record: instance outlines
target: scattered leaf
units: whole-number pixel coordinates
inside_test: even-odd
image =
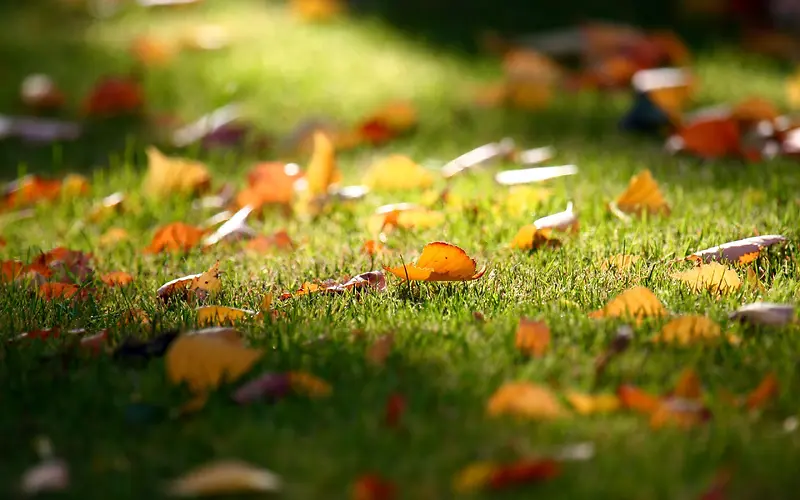
[[[254,209],[250,206],[245,206],[236,212],[213,233],[206,237],[203,241],[203,246],[207,248],[223,242],[230,242],[254,237],[256,233],[247,223],[247,219]]]
[[[516,333],[516,337],[515,344],[517,349],[524,354],[533,357],[540,357],[544,355],[549,348],[551,337],[550,329],[546,323],[525,318],[521,318]]]
[[[0,283],[9,283],[20,277],[25,272],[26,266],[22,261],[9,260],[7,261],[3,261],[0,265]]]
[[[379,144],[409,131],[415,127],[418,120],[417,111],[411,103],[403,101],[396,101],[387,104],[375,111],[358,125],[356,129],[356,136],[361,140],[373,144]]]
[[[612,256],[603,260],[600,265],[600,269],[604,271],[612,269],[614,270],[621,271],[626,270],[642,259],[640,256],[619,254],[621,255]]]
[[[367,240],[362,246],[360,250],[361,253],[371,256],[375,256],[383,253],[387,251],[387,249],[380,241],[372,240]]]
[[[657,184],[653,178],[649,170],[645,170],[631,178],[630,182],[626,191],[619,196],[614,203],[615,207],[624,213],[640,213],[645,211],[654,214],[670,215],[670,208],[665,200]]]
[[[106,117],[132,114],[141,110],[144,104],[144,92],[140,83],[132,78],[119,76],[111,76],[103,78],[97,82],[83,104],[83,113],[93,117]]]
[[[557,248],[561,246],[561,241],[556,238],[552,237],[552,229],[538,229],[533,223],[520,228],[511,243],[511,248],[525,250],[533,250],[545,247]]]
[[[665,316],[667,312],[660,300],[648,289],[644,287],[635,287],[627,290],[613,299],[602,309],[589,314],[590,318],[616,317],[621,318],[629,317],[636,319],[638,323],[646,317],[656,317]]]
[[[261,235],[256,236],[249,241],[244,247],[249,251],[257,253],[267,253],[273,250],[289,250],[293,249],[295,245],[285,230],[280,230],[269,236]]]
[[[256,210],[260,210],[262,206],[269,204],[278,204],[287,205],[292,202],[295,192],[295,183],[303,177],[298,165],[292,163],[274,162],[258,163],[248,174],[248,186],[236,195],[236,205],[240,208],[250,205]]]
[[[706,159],[714,159],[729,156],[736,156],[741,154],[740,135],[740,126],[731,113],[719,113],[715,116],[705,116],[689,121],[673,136],[667,141],[667,149],[676,152],[685,152]]]
[[[166,196],[175,193],[186,195],[198,194],[209,189],[211,182],[211,177],[205,165],[197,161],[181,158],[164,156],[156,147],[151,146],[147,148],[148,168],[143,187],[145,193],[154,197]]]
[[[187,252],[191,249],[199,244],[205,232],[204,230],[181,222],[176,222],[165,225],[157,230],[150,244],[145,250],[146,253],[179,252]]]
[[[334,146],[329,136],[321,132],[314,132],[313,139],[314,148],[305,179],[307,183],[307,190],[312,197],[323,196],[327,194],[330,187],[340,182],[342,177],[336,165],[335,151]]]
[[[219,460],[194,469],[171,482],[167,487],[166,493],[173,496],[192,496],[230,494],[279,491],[282,487],[281,478],[272,472],[238,460]]]
[[[741,282],[735,271],[722,264],[716,262],[712,262],[708,264],[702,264],[688,271],[671,274],[671,277],[681,280],[688,285],[693,292],[697,293],[706,290],[713,294],[722,294],[737,290],[741,287]]]
[[[434,177],[429,171],[406,156],[393,154],[374,163],[366,173],[363,180],[364,184],[375,190],[390,191],[421,189],[429,188],[433,183]]]
[[[177,298],[187,300],[192,297],[196,298],[201,301],[212,295],[216,294],[221,289],[221,283],[219,279],[219,262],[216,262],[209,270],[198,274],[185,276],[171,281],[161,286],[157,291],[157,296],[164,301],[166,301]]]
[[[508,382],[503,385],[492,395],[487,404],[487,411],[490,416],[510,415],[532,419],[552,419],[564,416],[565,412],[555,395],[548,388],[528,382]]]
[[[757,236],[726,243],[716,246],[695,252],[687,257],[687,260],[691,260],[708,263],[714,261],[727,261],[731,263],[747,264],[757,258],[761,249],[779,242],[787,241],[785,237],[781,235],[766,235],[764,236]]]
[[[266,372],[255,379],[248,382],[241,386],[233,393],[232,398],[234,401],[241,405],[249,404],[261,400],[276,401],[287,395],[292,390],[290,379],[288,374],[280,373]]]
[[[651,415],[658,411],[662,404],[660,398],[650,394],[632,385],[623,385],[618,388],[617,395],[622,407],[647,415]]]
[[[396,496],[396,488],[393,483],[376,474],[365,474],[358,478],[353,487],[352,496],[352,500],[393,500]]]
[[[74,296],[78,293],[79,289],[78,285],[67,283],[54,282],[52,283],[44,283],[39,286],[37,293],[43,300],[52,300],[57,298],[66,299],[72,298]]]
[[[119,271],[115,271],[113,272],[107,273],[100,277],[103,283],[110,287],[123,287],[133,282],[134,280],[133,276],[127,272]]]
[[[755,389],[747,395],[745,402],[746,407],[750,410],[759,409],[763,408],[768,403],[777,397],[779,389],[778,379],[774,373],[770,373],[766,375]]]
[[[406,265],[398,267],[384,267],[387,271],[404,280],[419,281],[463,281],[480,279],[485,272],[486,266],[476,271],[476,262],[467,255],[465,251],[454,245],[444,242],[434,242],[426,245],[416,264]]]
[[[721,334],[721,330],[719,325],[712,320],[704,316],[689,315],[676,318],[666,324],[658,335],[654,338],[654,342],[677,344],[683,346],[689,345],[694,343],[720,340]]]
[[[463,494],[473,493],[483,489],[488,485],[494,473],[500,465],[490,462],[476,462],[468,465],[461,470],[453,479],[453,489],[456,493]]]
[[[618,397],[613,394],[587,394],[574,391],[570,391],[565,394],[566,399],[577,412],[582,415],[588,415],[598,413],[607,413],[615,411],[620,407],[620,402]]]
[[[325,381],[309,373],[303,372],[295,371],[288,374],[291,387],[293,391],[311,398],[321,398],[330,396],[332,392],[332,387]]]
[[[556,213],[548,216],[543,217],[535,221],[533,225],[539,230],[548,229],[556,231],[564,231],[577,232],[579,228],[579,223],[577,218],[573,211],[573,205],[570,201],[565,211]]]
[[[489,480],[489,486],[494,490],[499,490],[524,484],[546,481],[557,477],[561,472],[561,466],[554,459],[525,459],[506,465],[500,466],[493,471]]]
[[[511,186],[523,184],[536,183],[565,176],[574,175],[578,173],[578,168],[574,165],[564,165],[560,166],[538,167],[523,169],[506,170],[499,172],[495,175],[495,181],[501,185]]]
[[[742,306],[734,312],[730,314],[730,319],[756,325],[782,326],[793,322],[795,318],[795,307],[790,304],[779,304],[767,302],[756,302]]]
[[[687,368],[682,371],[679,376],[672,396],[675,397],[690,400],[700,400],[702,397],[702,388],[700,379],[696,372],[692,368]]]
[[[196,309],[198,325],[202,326],[231,324],[256,315],[254,311],[223,306],[202,306]]]

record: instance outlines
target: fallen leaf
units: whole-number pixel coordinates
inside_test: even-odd
[[[550,104],[554,98],[554,90],[552,85],[546,82],[529,80],[514,81],[506,82],[506,102],[513,108],[530,111],[535,111],[546,108]]]
[[[255,379],[246,383],[237,389],[232,395],[232,399],[239,404],[243,405],[262,400],[271,401],[276,401],[287,395],[291,390],[291,382],[288,374],[280,373],[266,372]]]
[[[346,8],[346,3],[341,0],[291,0],[290,4],[292,13],[300,19],[309,22],[314,22],[327,21],[335,18],[345,12]]]
[[[383,253],[387,251],[387,249],[380,241],[372,240],[367,240],[362,246],[359,253],[365,254],[371,256],[375,256]]]
[[[766,235],[752,237],[730,242],[695,252],[687,257],[687,260],[700,261],[707,263],[714,261],[727,261],[733,263],[746,264],[755,260],[758,256],[761,250],[776,243],[787,241],[785,237],[781,235]]]
[[[620,402],[618,397],[613,394],[588,394],[575,391],[570,391],[565,394],[565,397],[572,407],[581,415],[588,415],[598,413],[607,413],[615,411],[620,407]]]
[[[202,306],[196,309],[198,325],[202,326],[231,324],[256,315],[256,312],[248,310],[222,306]]]
[[[71,298],[77,294],[79,290],[79,286],[74,284],[55,282],[53,283],[44,283],[39,286],[37,293],[43,300],[52,300],[58,298],[66,299]]]
[[[236,206],[242,208],[249,205],[256,210],[267,204],[280,204],[287,205],[292,202],[295,192],[295,183],[303,177],[298,165],[293,163],[273,162],[258,163],[248,174],[248,186],[236,195]]]
[[[665,325],[661,331],[653,340],[655,342],[676,344],[684,346],[700,342],[705,342],[719,340],[722,336],[720,326],[712,320],[704,316],[690,315],[676,318]]]
[[[398,267],[384,267],[385,270],[404,280],[421,281],[463,281],[480,279],[485,272],[486,266],[476,271],[476,262],[467,255],[465,251],[454,245],[444,242],[434,242],[426,245],[416,264],[406,265]]]
[[[508,138],[499,141],[482,145],[461,155],[444,165],[441,170],[442,175],[447,179],[451,178],[460,173],[489,164],[501,159],[506,158],[514,152],[516,148],[514,141]]]
[[[628,317],[636,319],[638,323],[646,317],[656,317],[665,316],[667,313],[663,305],[655,295],[648,289],[644,287],[634,287],[625,291],[613,299],[602,309],[589,314],[589,318],[596,318],[611,317],[624,318]]]
[[[656,429],[668,426],[672,426],[686,429],[697,425],[707,421],[710,415],[701,402],[697,401],[680,398],[666,398],[661,403],[658,409],[651,415],[650,422],[651,427]]]
[[[407,229],[422,229],[431,228],[439,226],[444,222],[445,218],[442,213],[410,204],[393,204],[379,207],[369,221],[368,228],[371,233],[378,233],[396,228]]]
[[[61,194],[63,182],[59,179],[47,179],[34,175],[28,175],[5,185],[2,191],[3,199],[3,208],[14,209],[35,204],[40,202],[56,200]]]
[[[275,492],[282,489],[282,481],[280,477],[268,470],[254,466],[245,462],[236,460],[219,460],[194,469],[178,478],[171,481],[165,490],[167,494],[173,496],[193,496],[248,493],[259,492]]]
[[[401,394],[393,393],[388,398],[385,406],[384,415],[384,420],[387,426],[394,428],[399,427],[401,419],[406,407],[406,400]]]
[[[377,339],[367,348],[365,356],[366,360],[375,366],[384,366],[386,360],[391,353],[394,345],[394,333],[390,333],[381,336]]]
[[[193,195],[208,190],[211,183],[211,177],[205,165],[200,162],[183,158],[165,156],[156,147],[151,146],[147,148],[148,168],[143,187],[145,193],[154,197],[161,197],[176,193],[186,195]]]
[[[393,483],[376,474],[366,474],[359,477],[353,486],[352,495],[352,500],[393,500],[396,496],[396,488]]]
[[[140,83],[130,77],[118,76],[109,76],[101,79],[97,82],[83,103],[83,113],[93,117],[105,117],[132,114],[141,110],[144,105],[144,92]]]
[[[670,207],[665,200],[657,184],[653,178],[649,170],[645,170],[631,178],[627,190],[620,195],[614,203],[615,207],[624,213],[635,213],[648,212],[652,214],[658,214],[669,215],[670,211]]]
[[[539,229],[532,223],[521,228],[514,237],[511,243],[511,248],[525,250],[533,250],[545,247],[557,248],[561,246],[561,241],[553,237],[551,229]]]
[[[763,293],[767,291],[763,284],[762,284],[756,271],[752,267],[748,267],[746,274],[746,281],[749,286],[753,289]]]
[[[99,246],[107,247],[117,245],[121,243],[130,239],[128,231],[122,228],[109,228],[98,240]]]
[[[397,154],[393,154],[374,163],[366,173],[363,180],[364,184],[375,190],[390,191],[421,189],[430,187],[434,181],[434,177],[429,171],[406,156]]]
[[[4,261],[0,264],[0,282],[5,283],[9,283],[15,280],[23,274],[27,266],[21,261],[10,260]]]
[[[492,395],[487,404],[487,411],[490,416],[510,415],[532,419],[552,419],[564,416],[565,412],[555,395],[546,387],[527,382],[508,382],[503,385]]]
[[[165,66],[173,60],[177,52],[177,48],[167,40],[157,38],[145,35],[135,37],[131,44],[129,50],[134,59],[139,63],[148,67]]]
[[[751,96],[741,101],[734,106],[731,112],[733,118],[742,122],[756,123],[762,121],[766,121],[773,122],[780,114],[776,106],[771,102],[761,97]]]
[[[317,398],[328,397],[332,392],[332,387],[324,380],[309,373],[297,371],[293,371],[288,374],[291,387],[293,391],[311,398]]]
[[[763,408],[768,403],[777,397],[779,389],[778,379],[774,373],[770,373],[766,375],[755,389],[747,395],[745,402],[746,407],[750,410],[759,409]]]
[[[621,255],[612,256],[603,260],[600,265],[600,269],[604,271],[612,269],[614,270],[621,271],[626,270],[642,259],[640,256],[619,254]]]
[[[755,325],[784,326],[794,321],[795,317],[795,307],[790,304],[779,304],[767,302],[756,302],[742,306],[730,314],[730,319]]]
[[[199,398],[194,401],[201,401],[198,406],[204,405],[206,392],[217,388],[222,382],[233,382],[249,371],[256,361],[262,357],[263,351],[243,346],[241,335],[230,329],[212,328],[181,335],[171,344],[166,354],[166,367],[168,377],[173,384],[187,383],[191,391]]]
[[[697,293],[706,290],[713,294],[722,294],[737,290],[741,287],[741,281],[735,271],[722,264],[716,262],[712,262],[708,264],[702,264],[688,271],[671,274],[671,277],[681,280],[688,285],[693,292]]]
[[[489,480],[489,486],[494,490],[500,490],[524,484],[528,484],[552,479],[561,474],[561,467],[558,462],[552,459],[544,458],[546,459],[524,459],[510,464],[497,467],[492,473]]]
[[[342,176],[336,165],[335,151],[334,146],[329,136],[321,132],[315,132],[313,136],[313,153],[307,171],[305,178],[307,183],[307,190],[312,197],[323,196],[327,194],[330,187],[335,184],[341,181]]]
[[[269,236],[263,235],[256,236],[246,243],[245,248],[249,251],[257,253],[268,253],[274,249],[279,250],[289,250],[293,249],[295,245],[285,230],[280,230]]]
[[[324,293],[339,293],[349,291],[357,291],[367,289],[371,289],[377,291],[383,291],[386,287],[385,275],[380,271],[370,271],[356,276],[343,283],[330,285],[323,287],[320,291]]]
[[[148,253],[177,252],[187,252],[191,249],[199,244],[205,232],[204,230],[181,222],[175,222],[163,226],[157,230],[150,244],[144,251]]]
[[[121,192],[116,192],[102,199],[93,206],[87,216],[88,221],[96,223],[104,220],[112,216],[122,213],[124,207],[125,195]]]
[[[684,124],[677,133],[667,140],[667,149],[673,152],[685,152],[706,159],[715,159],[730,156],[737,156],[741,154],[740,135],[740,127],[731,112],[714,116],[701,117]]]
[[[157,290],[157,296],[164,301],[177,298],[187,300],[193,297],[201,301],[217,293],[221,287],[219,267],[218,260],[209,270],[198,274],[181,277],[166,283]]]
[[[148,360],[164,356],[172,344],[178,337],[178,331],[167,331],[147,340],[143,340],[133,337],[128,337],[118,346],[113,355],[114,359],[137,359]]]
[[[500,465],[492,462],[476,462],[468,465],[461,470],[453,479],[453,489],[456,493],[463,494],[474,493],[485,488],[489,483],[494,473]]]
[[[565,211],[546,216],[536,220],[533,225],[539,230],[548,229],[556,231],[562,231],[577,232],[579,228],[579,223],[577,218],[573,211],[573,203],[569,202]]]
[[[650,394],[632,385],[622,385],[618,388],[617,395],[622,407],[647,415],[651,415],[658,411],[662,403],[660,398]]]
[[[574,165],[564,165],[560,166],[538,167],[524,169],[505,170],[497,173],[494,178],[497,183],[501,185],[512,186],[523,184],[536,183],[565,176],[574,175],[578,173],[578,168]]]
[[[417,112],[413,104],[403,101],[391,102],[376,110],[356,127],[356,136],[359,140],[372,144],[379,144],[410,131],[416,126],[418,119]]]
[[[107,273],[100,277],[103,283],[110,287],[123,287],[133,282],[134,280],[133,276],[127,272],[119,271],[115,271],[113,272]]]
[[[546,323],[525,318],[521,318],[516,333],[515,346],[519,351],[528,356],[539,357],[543,356],[549,348],[551,337],[550,329]]]
[[[215,231],[203,240],[203,246],[207,248],[223,242],[229,242],[252,238],[257,233],[247,223],[247,219],[253,211],[253,207],[248,205],[239,210],[226,221]]]

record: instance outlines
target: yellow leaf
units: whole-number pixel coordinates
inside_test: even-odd
[[[646,211],[652,214],[658,214],[669,215],[670,211],[670,207],[665,200],[657,184],[653,178],[649,170],[645,170],[631,178],[629,185],[626,191],[619,196],[615,202],[615,207],[624,213],[640,213]]]
[[[633,255],[620,254],[606,258],[602,261],[600,266],[601,270],[605,270],[614,269],[620,271],[625,270],[629,268],[641,259],[639,256]]]
[[[196,309],[197,315],[197,321],[200,326],[213,325],[230,324],[239,321],[256,314],[254,311],[223,306],[203,306]]]
[[[332,390],[330,384],[323,380],[311,374],[304,372],[289,372],[290,385],[295,392],[311,397],[317,398],[330,396]]]
[[[690,315],[676,318],[665,325],[661,331],[654,339],[655,342],[670,343],[682,345],[688,345],[692,343],[719,339],[721,335],[721,330],[719,325],[707,317],[703,316]]]
[[[294,15],[303,20],[312,22],[321,21],[326,21],[342,14],[346,9],[346,3],[341,0],[291,0],[291,9]]]
[[[172,343],[166,355],[167,375],[171,382],[177,384],[185,382],[195,394],[203,394],[216,388],[221,383],[234,381],[246,373],[263,354],[261,350],[245,347],[240,337],[234,330],[215,328],[182,335]]]
[[[521,81],[508,82],[506,87],[507,93],[507,100],[512,107],[519,109],[533,111],[542,109],[547,107],[553,99],[553,88],[551,84],[540,81],[525,80]]]
[[[197,468],[172,481],[167,488],[167,494],[175,496],[192,496],[230,494],[250,492],[272,492],[280,490],[282,486],[282,481],[278,476],[267,470],[236,460],[220,460]]]
[[[395,154],[387,157],[373,164],[366,174],[363,181],[365,185],[377,190],[408,190],[429,188],[433,183],[434,177],[430,172],[406,156]]]
[[[539,229],[532,223],[521,228],[514,237],[511,243],[511,248],[525,250],[537,249],[543,247],[551,247],[556,248],[561,246],[561,241],[556,238],[552,237],[552,229]]]
[[[548,388],[527,382],[509,382],[501,386],[490,398],[487,405],[487,411],[490,416],[512,415],[532,419],[552,419],[564,416],[565,412],[555,395]]]
[[[211,183],[211,177],[205,165],[199,162],[187,159],[168,157],[164,155],[153,146],[147,148],[148,168],[144,183],[144,190],[146,194],[155,197],[169,195],[174,193],[185,194],[197,194],[209,188]]]
[[[789,78],[786,83],[786,87],[787,99],[791,108],[796,109],[800,109],[800,71],[797,71],[794,75]]]
[[[306,174],[307,190],[312,197],[323,196],[327,194],[330,187],[331,186],[341,181],[341,173],[336,166],[335,149],[333,144],[329,136],[322,132],[318,131],[313,134],[313,153]]]
[[[624,318],[629,317],[640,321],[644,318],[653,316],[658,317],[666,315],[666,310],[663,305],[655,295],[648,289],[644,287],[635,287],[627,290],[613,299],[602,309],[589,314],[589,318],[616,317]]]
[[[509,188],[507,196],[505,198],[505,204],[506,208],[510,213],[517,214],[529,211],[540,205],[544,201],[552,197],[553,191],[549,188],[520,185],[516,185]]]
[[[525,318],[521,318],[516,333],[515,345],[518,350],[523,353],[530,356],[539,357],[543,356],[549,347],[551,336],[550,329],[546,323]]]
[[[462,494],[466,494],[478,491],[482,489],[486,486],[497,469],[497,465],[491,462],[476,462],[468,465],[457,474],[453,480],[453,490],[457,493]]]
[[[209,270],[203,273],[181,277],[166,283],[157,290],[157,296],[165,301],[176,296],[187,298],[191,295],[203,300],[217,293],[221,287],[221,282],[219,279],[219,262],[217,261]]]
[[[454,245],[444,242],[434,242],[426,245],[416,264],[411,264],[392,268],[385,266],[385,270],[404,280],[419,281],[460,281],[475,280],[483,276],[486,266],[476,271],[476,262],[468,256],[464,250]]]
[[[598,413],[607,413],[615,411],[620,408],[620,402],[617,396],[613,394],[587,394],[574,391],[570,391],[565,394],[566,399],[570,404],[579,414],[588,415]]]
[[[62,197],[66,199],[71,199],[88,193],[90,189],[90,185],[88,179],[84,176],[77,174],[69,174],[62,180],[61,193]]]
[[[200,292],[207,296],[215,294],[221,289],[221,282],[219,278],[220,274],[219,267],[219,260],[208,270],[194,277],[189,285],[189,289],[196,292]]]
[[[100,237],[98,241],[99,245],[105,247],[113,246],[118,244],[129,239],[129,235],[126,229],[120,228],[110,228],[102,235]]]
[[[722,294],[737,290],[741,287],[741,282],[735,271],[722,264],[713,261],[712,263],[701,265],[685,272],[674,273],[671,276],[682,281],[688,285],[693,292],[697,293],[706,290],[713,294]]]

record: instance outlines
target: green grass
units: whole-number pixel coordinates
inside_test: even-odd
[[[0,299],[0,339],[43,327],[110,329],[112,339],[194,327],[194,310],[186,304],[165,308],[154,298],[157,287],[170,279],[204,270],[219,258],[225,271],[219,304],[256,309],[263,293],[296,289],[304,281],[342,277],[413,259],[427,241],[447,240],[490,266],[485,278],[471,283],[403,285],[391,277],[385,294],[300,297],[275,306],[286,314],[276,321],[246,323],[240,329],[266,353],[255,371],[306,370],[328,380],[335,390],[329,399],[288,398],[275,405],[234,406],[223,386],[198,415],[134,424],[125,419],[126,408],[137,400],[172,410],[188,399],[188,391],[168,384],[162,359],[136,368],[101,358],[42,359],[58,345],[0,346],[0,492],[14,499],[20,474],[37,460],[31,442],[46,434],[73,472],[68,498],[156,498],[168,479],[214,458],[241,458],[274,470],[286,480],[285,498],[347,498],[354,478],[372,470],[396,482],[402,498],[449,499],[451,476],[469,462],[548,452],[568,444],[591,441],[597,449],[591,461],[567,464],[557,480],[484,498],[698,498],[722,466],[736,470],[727,498],[786,498],[800,486],[795,464],[800,454],[800,435],[783,431],[783,420],[797,414],[799,327],[748,329],[727,320],[727,312],[755,299],[796,303],[800,290],[797,261],[800,179],[795,161],[779,160],[757,165],[668,157],[658,141],[619,135],[615,123],[629,101],[628,96],[565,95],[541,113],[470,110],[464,103],[464,87],[500,75],[495,62],[470,59],[410,40],[377,20],[351,19],[324,26],[300,25],[278,4],[248,0],[177,12],[130,12],[119,18],[86,26],[55,11],[20,10],[8,16],[1,36],[8,61],[2,81],[15,82],[30,71],[48,71],[70,96],[83,96],[97,75],[130,67],[124,48],[129,37],[145,29],[167,34],[203,19],[226,24],[238,37],[228,52],[184,56],[174,66],[145,73],[149,108],[193,118],[232,99],[242,100],[254,121],[277,134],[310,114],[352,121],[389,99],[410,98],[420,107],[420,128],[415,134],[379,149],[362,149],[339,156],[347,184],[357,183],[372,159],[396,151],[433,167],[480,144],[508,136],[529,147],[551,144],[559,151],[555,163],[577,163],[580,175],[552,183],[553,196],[529,210],[494,212],[507,192],[492,182],[493,168],[459,179],[453,189],[479,207],[474,216],[450,209],[443,227],[390,235],[395,254],[372,260],[358,252],[369,235],[366,220],[383,203],[419,200],[422,194],[374,195],[311,221],[270,214],[252,224],[265,234],[284,227],[299,246],[294,252],[253,257],[230,248],[179,255],[146,256],[141,252],[158,226],[176,221],[199,224],[213,213],[191,210],[189,199],[153,199],[140,189],[149,130],[141,126],[132,134],[97,124],[86,140],[59,150],[2,146],[6,177],[33,170],[55,175],[78,169],[91,175],[93,196],[36,208],[34,218],[15,222],[2,213],[3,259],[23,258],[59,245],[92,252],[97,272],[124,270],[136,275],[135,285],[81,302],[41,302],[24,288],[4,286]],[[542,423],[487,418],[485,400],[506,380],[530,380],[557,388],[591,389],[595,383],[593,361],[613,336],[618,323],[590,321],[585,315],[634,284],[648,286],[674,314],[706,314],[743,339],[741,346],[673,348],[650,344],[660,322],[638,326],[632,346],[597,383],[600,390],[612,391],[625,381],[661,394],[671,389],[681,368],[694,367],[702,378],[714,417],[710,423],[687,431],[650,429],[647,419],[627,412]],[[721,298],[692,292],[671,277],[665,261],[697,249],[756,234],[786,234],[790,243],[762,255],[756,264],[768,291],[747,287]],[[697,55],[701,104],[758,94],[782,103],[783,68],[723,47]],[[625,187],[631,174],[650,168],[674,209],[669,218],[647,218],[625,225],[608,214],[604,205]],[[581,231],[559,249],[520,254],[506,248],[517,229],[538,217],[562,210],[571,199],[580,215]],[[722,390],[745,394],[770,370],[781,382],[780,396],[757,416],[729,409],[716,395]],[[514,349],[514,333],[520,316],[544,319],[553,331],[553,346],[542,359],[524,360]],[[243,186],[247,169],[260,157],[188,151],[208,162],[217,186],[226,181]],[[130,210],[105,222],[74,228],[96,200],[119,189],[127,194]],[[383,369],[371,367],[363,355],[371,340],[390,331],[396,333],[396,346]],[[382,425],[384,402],[393,391],[405,395],[408,405],[401,430]],[[599,269],[599,259],[624,252],[643,256],[642,264],[621,275]],[[98,247],[98,238],[110,227],[126,228],[133,242],[114,249]],[[119,316],[133,306],[151,313],[152,326],[118,327]],[[0,97],[9,108],[17,98],[14,84],[3,84]],[[40,40],[25,33],[42,24],[49,28]]]

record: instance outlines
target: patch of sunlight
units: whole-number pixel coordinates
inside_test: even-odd
[[[89,42],[123,51],[134,37],[142,34],[167,38],[179,37],[189,29],[203,23],[222,25],[230,35],[232,43],[227,50],[210,54],[181,54],[173,65],[151,69],[146,72],[148,94],[154,107],[176,108],[189,115],[196,115],[232,99],[243,101],[259,121],[276,128],[289,128],[298,120],[308,116],[332,116],[353,119],[388,100],[412,99],[416,102],[442,105],[455,100],[478,73],[470,64],[438,50],[409,40],[390,28],[372,20],[348,17],[326,24],[306,24],[292,17],[286,5],[254,0],[234,3],[214,3],[203,9],[158,13],[132,12],[117,19],[96,23],[87,34]]]

